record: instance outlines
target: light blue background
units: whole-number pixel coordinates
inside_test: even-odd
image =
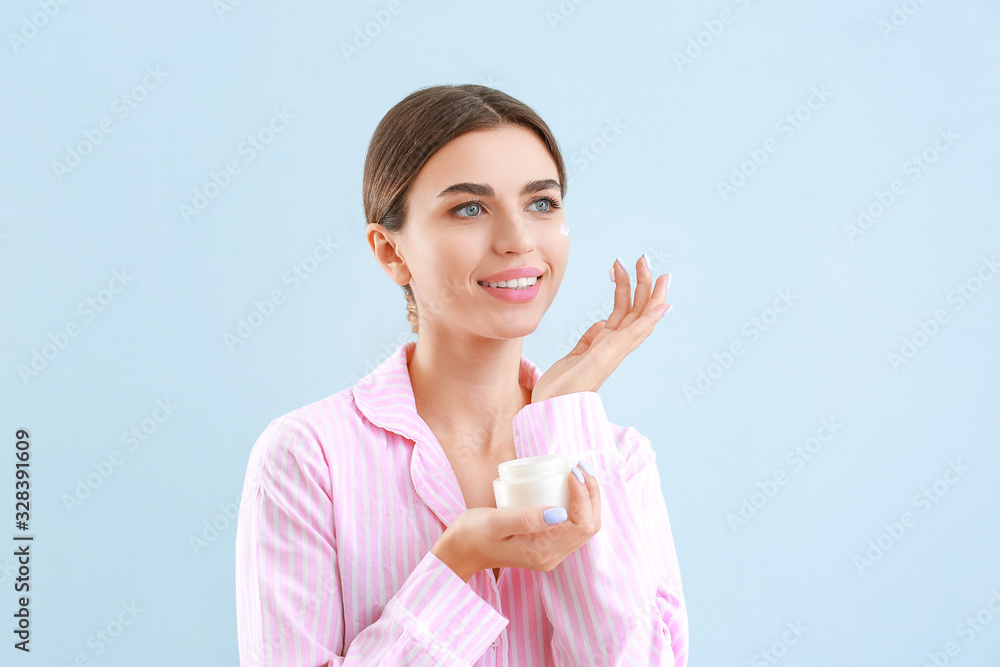
[[[409,3],[340,4],[246,0],[221,17],[211,2],[71,2],[43,21],[39,1],[10,0],[1,13],[0,261],[2,292],[0,479],[5,545],[13,534],[14,431],[26,427],[32,434],[32,653],[12,649],[13,557],[0,555],[1,663],[68,666],[81,653],[95,665],[237,664],[233,524],[225,513],[239,498],[250,447],[271,418],[350,386],[410,336],[401,290],[381,272],[362,236],[361,176],[368,139],[384,113],[403,96],[424,85],[473,82],[495,86],[534,107],[556,133],[567,162],[571,260],[559,296],[523,350],[543,370],[563,356],[587,326],[610,311],[612,262],[650,252],[656,274],[671,272],[673,310],[600,389],[609,417],[652,438],[681,565],[690,618],[692,666],[769,664],[760,652],[777,644],[781,665],[921,665],[954,640],[953,666],[998,664],[1000,614],[969,638],[960,624],[1000,600],[998,402],[1000,278],[975,283],[984,261],[1000,253],[997,176],[1000,166],[1000,11],[995,1],[614,3],[606,2]],[[229,349],[223,339],[275,288],[286,297],[244,343]],[[179,210],[232,159],[241,169],[202,212],[186,221]],[[896,179],[906,188],[853,243],[844,229]],[[106,117],[114,129],[61,180],[52,167]],[[40,373],[23,381],[18,370],[71,322],[80,330]],[[717,185],[770,138],[776,148],[742,186],[723,198]],[[68,510],[64,499],[117,449],[125,461],[81,503]],[[314,252],[319,237],[340,245],[296,290],[282,276]],[[817,434],[824,418],[843,427],[798,471],[785,455]],[[267,126],[276,107],[295,116],[252,161],[240,143]],[[132,451],[121,435],[152,416],[159,398],[177,409]],[[957,137],[915,181],[906,165],[948,127]],[[889,360],[941,308],[948,319],[897,369]],[[132,601],[143,611],[99,656],[95,637]],[[122,268],[133,277],[89,322],[77,304],[97,297]],[[148,67],[166,74],[125,117],[113,102],[142,83]],[[342,50],[380,10],[392,19],[350,58]],[[764,318],[782,289],[795,301],[752,340],[753,318]],[[946,493],[924,513],[912,498],[936,482]],[[727,517],[755,498],[761,508],[734,531]],[[855,563],[880,538],[891,547],[869,568]],[[898,540],[881,534],[906,511],[916,520]],[[772,497],[752,496],[781,470],[788,476]],[[744,346],[726,370],[712,365],[734,342]],[[951,460],[969,468],[953,485],[942,481]],[[965,284],[980,290],[960,307],[949,295]],[[804,120],[791,136],[777,124],[796,110]],[[781,645],[787,623],[806,628],[793,645]],[[705,392],[687,398],[701,371],[713,377]],[[699,40],[706,46],[685,64],[674,58]],[[807,106],[813,86],[830,96]]]

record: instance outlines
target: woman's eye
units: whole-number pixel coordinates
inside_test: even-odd
[[[457,209],[456,208],[456,213],[460,214],[461,211],[468,209],[472,213],[469,215],[458,215],[461,217],[477,217],[481,212],[481,204],[474,202],[470,202]]]
[[[551,212],[560,206],[556,202],[549,197],[544,197],[532,203],[530,206],[533,206],[537,204],[541,204],[544,205],[542,209],[535,209],[544,213]]]
[[[453,212],[459,217],[479,217],[483,212],[483,204],[479,201],[470,201],[457,208]],[[529,208],[540,204],[542,208],[530,209],[543,213],[549,213],[561,207],[556,201],[549,197],[543,197],[530,204]],[[462,211],[468,212],[463,215]]]

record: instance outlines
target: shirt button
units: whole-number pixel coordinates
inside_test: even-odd
[[[499,646],[500,642],[500,637],[498,634],[498,637],[492,642],[491,646],[495,649]]]

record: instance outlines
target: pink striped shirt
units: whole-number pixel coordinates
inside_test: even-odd
[[[512,420],[517,457],[564,451],[574,461],[585,457],[599,480],[602,497],[602,528],[550,572],[502,567],[498,582],[489,568],[479,571],[466,583],[429,550],[446,528],[466,507],[458,481],[443,449],[416,411],[407,365],[416,343],[410,340],[353,387],[274,419],[259,437],[250,454],[237,525],[236,564],[237,619],[240,665],[357,665],[482,666],[687,665],[688,627],[679,566],[651,441],[632,428],[609,423],[599,394],[585,390],[525,406]],[[542,373],[522,354],[518,382],[530,389]]]

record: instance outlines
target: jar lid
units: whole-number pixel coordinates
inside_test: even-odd
[[[562,473],[567,475],[570,471],[570,461],[567,454],[548,454],[505,461],[498,465],[499,479],[508,480],[542,476]]]

